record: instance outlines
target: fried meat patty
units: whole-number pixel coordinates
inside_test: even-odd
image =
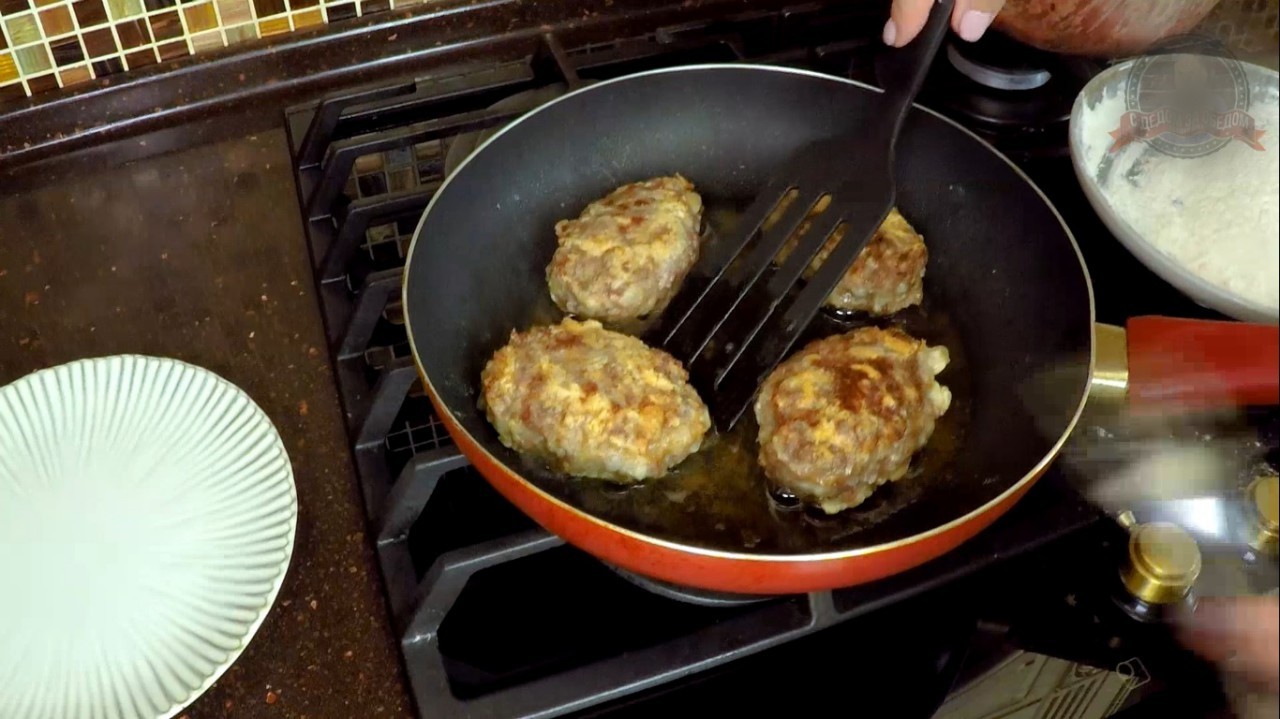
[[[925,445],[933,432],[936,419],[948,410],[952,393],[934,379],[950,361],[946,347],[931,347],[899,330],[870,327],[815,341],[781,364],[763,383],[754,408],[759,425],[759,462],[768,478],[776,485],[832,514],[859,505],[881,484],[899,479],[906,473],[912,456]]]
[[[702,201],[691,182],[676,174],[621,186],[605,197],[589,204],[577,218],[556,223],[558,247],[545,273],[552,298],[563,311],[584,318],[615,322],[639,318],[663,310],[698,258]]]
[[[922,236],[910,225],[897,208],[893,208],[826,301],[827,306],[846,311],[861,311],[878,316],[885,316],[920,303],[923,298],[923,281],[928,255]],[[843,225],[835,231],[811,262],[804,275],[806,279],[812,276],[831,253],[844,234]],[[782,262],[810,226],[813,220],[830,202],[819,202],[784,247],[777,261]]]
[[[709,412],[689,382],[687,373],[678,361],[632,337],[604,329],[599,322],[566,319],[557,325],[536,327],[522,333],[513,333],[510,343],[495,353],[483,371],[481,405],[506,447],[547,462],[553,468],[571,475],[631,482],[660,476],[697,450],[710,426]]]

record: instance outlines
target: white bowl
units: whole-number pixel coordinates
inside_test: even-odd
[[[1122,108],[1113,99],[1126,92],[1131,71],[1137,59],[1112,66],[1092,79],[1075,100],[1070,120],[1070,148],[1075,172],[1092,206],[1117,239],[1138,259],[1156,274],[1199,304],[1239,320],[1273,325],[1280,323],[1280,308],[1245,297],[1205,278],[1154,245],[1128,222],[1117,209],[1108,190],[1108,180],[1143,158],[1123,162],[1124,167],[1115,167],[1110,154],[1100,156],[1096,149],[1090,151],[1085,140],[1086,125],[1097,129],[1100,120],[1108,127],[1117,127],[1120,119],[1117,110]],[[1247,63],[1239,63],[1249,84],[1252,98],[1276,98],[1279,81],[1275,71]],[[1274,128],[1269,128],[1262,140],[1264,144],[1280,142]],[[1154,153],[1159,151],[1145,145],[1138,152]],[[1117,116],[1103,118],[1100,113]],[[1104,99],[1112,99],[1110,104],[1104,103]],[[1090,136],[1095,144],[1099,138]]]

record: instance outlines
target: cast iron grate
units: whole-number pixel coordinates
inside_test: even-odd
[[[610,573],[580,569],[588,559],[532,523],[490,490],[458,452],[419,387],[405,332],[399,296],[405,255],[421,214],[445,177],[454,146],[515,118],[522,110],[493,106],[512,96],[555,86],[567,87],[650,68],[700,62],[746,61],[796,65],[873,82],[872,53],[886,10],[883,3],[815,3],[787,9],[759,11],[714,21],[647,28],[643,14],[632,19],[627,34],[612,42],[573,44],[561,38],[573,34],[553,27],[517,60],[451,65],[448,49],[440,51],[440,68],[429,75],[351,90],[288,112],[287,128],[328,343],[369,520],[376,536],[379,559],[414,698],[422,715],[493,717],[558,716],[644,691],[778,645],[895,602],[1039,544],[1091,521],[1094,515],[1077,503],[1055,499],[1031,512],[1033,520],[1006,519],[1011,528],[919,570],[872,586],[711,610],[651,596]],[[468,615],[464,595],[478,594],[498,569],[514,571],[548,557],[560,557],[566,576],[543,567],[544,584],[576,588],[580,582],[596,581],[620,609],[656,613],[678,631],[609,649],[580,636],[583,651],[539,660],[493,659],[497,670],[449,648],[454,618]],[[573,31],[590,30],[587,19]]]

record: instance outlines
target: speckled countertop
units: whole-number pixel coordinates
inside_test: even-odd
[[[208,368],[243,388],[262,406],[282,434],[293,463],[300,507],[298,532],[291,565],[278,600],[246,651],[216,684],[186,710],[185,717],[304,717],[332,719],[412,716],[364,522],[319,317],[283,131],[277,130],[186,150],[121,167],[87,172],[42,188],[0,198],[0,386],[41,368],[80,358],[121,353],[140,353],[174,357]]]

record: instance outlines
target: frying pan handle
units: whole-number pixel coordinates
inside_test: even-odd
[[[877,73],[884,89],[885,111],[893,117],[893,123],[884,123],[881,127],[892,128],[890,137],[886,141],[895,140],[910,105],[917,94],[949,29],[954,0],[938,0],[931,10],[925,25],[918,36],[901,48],[883,50],[877,60]]]
[[[1148,316],[1129,319],[1127,324],[1128,394],[1131,404],[1140,407],[1179,405],[1195,408],[1280,404],[1280,327],[1227,321],[1193,320]]]

